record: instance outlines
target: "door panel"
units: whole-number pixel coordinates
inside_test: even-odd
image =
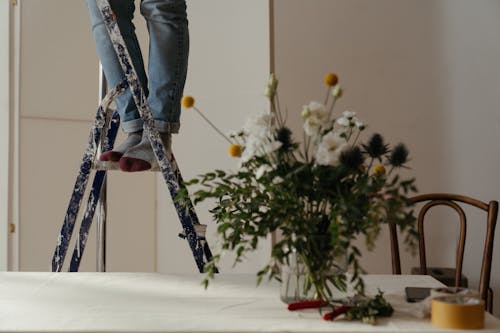
[[[51,259],[77,174],[97,107],[98,85],[98,61],[91,34],[85,1],[67,0],[22,0],[21,4],[20,109],[20,206],[19,251],[20,271],[49,271]],[[114,173],[109,176],[108,191],[108,240],[107,271],[154,271],[156,266],[155,231],[155,183],[153,174],[127,175]],[[95,271],[95,236],[92,228],[81,270]],[[139,24],[140,35],[144,36],[144,25]]]

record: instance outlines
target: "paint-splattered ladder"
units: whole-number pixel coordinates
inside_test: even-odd
[[[92,185],[87,201],[86,209],[83,215],[78,238],[71,260],[69,271],[78,271],[87,240],[89,231],[100,199],[107,171],[115,168],[111,165],[97,161],[98,150],[107,151],[113,148],[119,125],[119,118],[116,113],[111,114],[109,107],[112,101],[127,89],[131,90],[133,97],[144,123],[145,130],[150,140],[160,168],[172,198],[176,197],[183,185],[182,178],[173,154],[169,161],[158,132],[154,126],[154,121],[143,89],[140,83],[116,21],[115,17],[107,0],[95,0],[103,16],[105,24],[126,77],[124,81],[106,94],[99,105],[80,168],[54,254],[52,262],[52,271],[60,272],[63,266],[79,210],[92,169],[96,169]],[[182,200],[174,200],[174,204],[184,232],[178,235],[187,240],[192,252],[199,271],[203,273],[205,263],[211,259],[212,255],[205,237],[206,226],[200,223],[191,201],[187,198]]]

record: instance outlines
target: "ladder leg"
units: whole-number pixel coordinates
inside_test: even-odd
[[[123,82],[109,92],[106,97],[98,108],[95,120],[88,139],[88,145],[84,153],[78,175],[76,180],[62,227],[58,238],[58,242],[52,260],[52,271],[57,273],[61,271],[74,228],[75,223],[88,181],[92,165],[95,158],[97,147],[100,141],[102,130],[106,121],[104,110],[108,109],[110,104],[114,98],[123,92],[127,86],[127,82]]]
[[[107,246],[106,242],[107,238],[107,177],[102,186],[101,191],[97,205],[96,228],[96,272],[106,272],[106,252]]]
[[[179,181],[175,176],[158,132],[155,128],[153,118],[144,92],[132,63],[131,58],[119,29],[115,16],[107,0],[96,0],[97,5],[103,17],[104,22],[130,88],[134,100],[145,126],[145,130],[151,143],[152,147],[161,169],[164,178],[172,198],[176,197],[180,188]],[[198,238],[193,225],[194,222],[192,216],[196,216],[189,200],[174,200],[174,204],[180,221],[184,230],[187,240],[192,252],[197,266],[200,272],[204,272],[203,247]]]
[[[100,200],[103,185],[105,184],[106,176],[106,171],[100,170],[95,174],[85,211],[81,224],[79,232],[79,237],[75,246],[72,257],[69,271],[74,272],[78,271],[79,267],[84,251],[88,237],[89,232],[94,216],[94,214]],[[117,133],[119,125],[119,121],[118,114],[115,112],[111,121],[110,129],[106,132],[106,141],[107,145],[103,147],[103,152],[112,149]]]
[[[89,144],[84,154],[83,158],[68,207],[55,251],[53,256],[52,265],[52,272],[60,272],[62,267],[73,231],[75,223],[87,184],[91,169],[92,164],[95,154],[95,148],[97,145],[95,138],[99,139],[101,130],[98,126],[94,126],[91,131],[89,139]],[[102,116],[102,109],[99,108],[96,118],[96,125]]]
[[[174,168],[175,172],[175,176],[179,185],[179,190],[187,190],[179,168],[174,156],[172,154],[171,164]],[[200,224],[199,220],[191,200],[188,197],[185,203],[190,219],[194,225]],[[210,261],[212,258],[212,254],[208,243],[205,239],[202,245],[202,248],[206,261]],[[217,267],[214,271],[218,272]]]
[[[107,222],[107,185],[108,181],[105,177],[101,190],[97,204],[96,229],[96,272],[106,272],[106,254]],[[99,63],[99,97],[98,101],[101,101],[107,93],[108,86],[102,63]],[[106,149],[105,145],[109,143],[105,141],[101,143],[101,153],[105,150],[112,150],[112,146]],[[113,131],[113,122],[109,130]],[[117,136],[114,135],[112,144]],[[116,115],[116,111],[113,116],[114,118]]]
[[[81,224],[77,241],[73,252],[69,270],[70,272],[74,272],[78,271],[81,259],[83,255],[87,240],[90,227],[91,226],[101,189],[103,183],[106,175],[106,171],[99,170],[95,174],[91,190],[84,215]]]

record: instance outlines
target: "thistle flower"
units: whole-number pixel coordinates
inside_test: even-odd
[[[400,144],[396,145],[393,150],[389,158],[389,161],[391,165],[395,167],[399,167],[403,165],[403,164],[407,162],[409,152],[404,144],[400,143]]]
[[[384,140],[382,136],[380,134],[376,133],[371,137],[367,145],[363,145],[363,147],[369,155],[370,157],[379,159],[380,160],[382,155],[386,154],[388,151],[388,147],[384,144]]]
[[[341,153],[340,157],[340,161],[342,165],[351,170],[359,170],[362,165],[364,161],[364,159],[361,151],[358,146],[353,148],[349,149]]]
[[[292,133],[290,129],[286,127],[280,127],[282,128],[278,129],[277,134],[276,136],[278,141],[282,142],[282,149],[286,150],[291,147],[292,147]]]
[[[324,81],[326,85],[332,87],[336,85],[337,85],[338,81],[338,76],[334,73],[327,73],[324,78]]]

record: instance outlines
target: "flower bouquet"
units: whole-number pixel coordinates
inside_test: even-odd
[[[277,90],[278,80],[271,74],[265,93],[269,101],[270,109],[249,118],[243,129],[225,138],[231,143],[229,154],[239,159],[238,169],[234,171],[213,170],[193,179],[186,184],[195,189],[191,195],[195,204],[208,199],[216,201],[210,212],[217,224],[222,248],[205,267],[206,272],[205,285],[214,277],[215,269],[223,251],[235,251],[235,264],[244,259],[246,254],[255,250],[261,241],[273,233],[277,235],[268,264],[257,273],[258,283],[265,277],[281,279],[280,271],[291,264],[291,258],[299,263],[304,272],[300,287],[304,294],[316,299],[329,301],[335,289],[345,291],[349,283],[359,295],[364,295],[363,271],[359,263],[361,253],[353,241],[363,235],[369,250],[373,247],[383,225],[389,222],[395,223],[405,235],[406,243],[414,248],[417,234],[407,194],[415,190],[413,179],[402,179],[397,171],[407,164],[409,150],[402,144],[389,146],[380,134],[374,134],[365,142],[360,142],[360,134],[368,127],[354,112],[348,111],[338,114],[334,110],[335,103],[343,95],[336,74],[330,73],[325,76],[327,92],[324,102],[311,102],[302,109],[303,126],[302,141],[298,142],[286,124],[286,114],[281,110]],[[194,100],[190,96],[183,101],[185,107],[194,107]],[[343,257],[346,262],[345,268],[338,261]]]

